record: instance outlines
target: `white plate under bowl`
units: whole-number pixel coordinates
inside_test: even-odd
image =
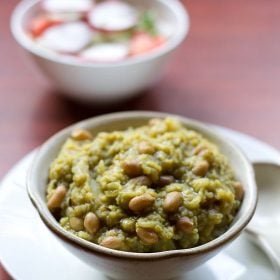
[[[35,152],[33,151],[19,162],[7,175],[2,182],[0,189],[0,261],[11,275],[13,278],[21,280],[50,280],[48,279],[59,280],[103,280],[108,279],[97,270],[94,270],[66,251],[58,241],[49,231],[41,220],[37,212],[32,205],[27,195],[25,184],[25,179],[27,170],[32,162]],[[227,249],[200,267],[188,273],[179,280],[187,279],[204,280],[206,276],[208,280],[243,280],[247,279],[262,280],[277,280],[271,265],[264,254],[255,246],[249,242],[245,236],[241,235],[238,239],[231,244]],[[280,153],[273,148],[249,136],[220,127],[213,127],[232,140],[240,146],[252,161],[256,161],[280,163]]]

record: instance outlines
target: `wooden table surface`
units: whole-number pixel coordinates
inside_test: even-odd
[[[9,20],[12,11],[18,1],[14,0],[5,0],[1,2],[0,15],[0,130],[1,134],[0,157],[0,174],[1,178],[24,155],[39,145],[55,132],[68,125],[85,118],[108,112],[139,109],[170,112],[207,122],[225,126],[254,136],[280,149],[280,47],[280,0],[226,0],[188,0],[182,1],[187,5],[191,19],[191,30],[187,39],[175,54],[162,80],[152,89],[135,99],[112,108],[88,107],[79,105],[56,94],[55,88],[38,70],[21,48],[14,41],[9,30]],[[10,279],[0,267],[0,280]]]

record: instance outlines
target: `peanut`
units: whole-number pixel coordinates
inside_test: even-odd
[[[209,163],[206,161],[204,160],[199,162],[193,167],[192,171],[194,175],[195,174],[197,176],[205,176],[209,169]]]
[[[138,148],[140,153],[143,154],[153,154],[155,152],[155,148],[148,142],[147,141],[144,141],[140,142],[140,143]]]
[[[132,160],[127,160],[122,163],[122,166],[124,171],[128,176],[133,177],[141,175],[142,171],[142,170],[141,166],[137,160],[130,159]]]
[[[140,239],[144,244],[148,245],[152,245],[158,242],[159,241],[159,237],[158,237],[157,233],[150,229],[142,228],[138,228],[137,230],[137,234]]]
[[[67,192],[67,188],[63,185],[59,185],[54,191],[47,203],[48,208],[51,210],[53,210],[60,207],[63,200],[64,199]]]
[[[91,234],[95,234],[98,231],[100,227],[100,222],[98,218],[95,213],[90,212],[86,214],[84,221],[84,226],[87,232]]]
[[[235,195],[236,199],[240,201],[243,199],[244,193],[244,189],[240,182],[236,182],[234,183]]]
[[[181,205],[182,203],[182,194],[179,192],[175,191],[167,194],[165,199],[163,203],[163,209],[167,212],[176,212]]]
[[[142,195],[136,196],[130,200],[129,205],[129,209],[135,212],[139,212],[144,210],[149,207],[152,206],[155,200],[155,198],[149,194],[144,194]]]
[[[91,133],[88,131],[84,129],[77,129],[72,132],[71,137],[75,140],[79,141],[90,140],[93,138]]]
[[[175,181],[174,177],[170,175],[163,175],[159,177],[158,184],[159,187],[163,187],[172,183]]]
[[[115,249],[117,250],[122,248],[123,246],[123,241],[119,238],[115,236],[109,236],[102,240],[102,243],[101,241],[100,245],[111,249]]]
[[[186,217],[183,217],[179,218],[176,224],[176,228],[187,234],[191,233],[193,231],[193,227],[194,227],[193,223],[190,218]]]
[[[148,186],[148,187],[152,185],[152,182],[149,177],[142,175],[144,176],[139,176],[134,178],[129,181],[130,183],[142,186]]]

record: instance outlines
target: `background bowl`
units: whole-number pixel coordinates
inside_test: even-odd
[[[171,36],[168,41],[163,46],[152,52],[116,63],[90,63],[74,61],[68,57],[49,52],[36,45],[26,32],[29,20],[40,10],[40,0],[27,0],[19,3],[12,15],[11,24],[12,33],[17,41],[23,48],[29,52],[39,67],[56,85],[60,92],[71,97],[81,101],[101,103],[106,103],[118,101],[135,95],[155,83],[160,77],[163,72],[164,66],[168,62],[170,55],[182,42],[186,36],[189,28],[189,18],[187,13],[182,4],[176,0],[128,0],[134,5],[143,8],[151,9],[156,11],[160,20],[166,22],[167,26],[171,31]]]
[[[125,129],[130,126],[138,126],[146,123],[150,118],[171,116],[169,114],[140,111],[131,111],[106,115],[86,120],[69,127],[56,134],[52,137],[42,146],[37,155],[28,174],[28,190],[30,198],[37,209],[42,219],[50,230],[70,252],[88,264],[95,267],[114,279],[133,279],[137,280],[154,279],[170,279],[181,275],[187,271],[191,270],[203,263],[216,254],[238,236],[253,216],[255,210],[257,198],[257,194],[253,170],[251,165],[242,152],[229,141],[217,133],[211,128],[199,122],[177,116],[184,126],[196,130],[218,146],[223,154],[227,156],[235,172],[236,176],[241,182],[245,189],[245,195],[240,209],[231,226],[224,234],[213,240],[200,246],[188,249],[175,250],[153,253],[135,253],[112,250],[87,241],[79,238],[71,234],[61,227],[47,208],[45,197],[49,165],[57,155],[63,142],[70,135],[72,130],[78,127],[88,129],[94,134],[103,131],[109,131],[121,129]]]

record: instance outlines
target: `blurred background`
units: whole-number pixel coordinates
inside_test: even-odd
[[[225,0],[183,0],[190,14],[191,22],[190,32],[186,40],[175,53],[162,80],[153,88],[136,98],[117,106],[100,108],[100,106],[82,106],[56,94],[54,86],[41,74],[25,52],[20,48],[12,37],[9,26],[11,13],[18,1],[14,0],[1,0],[0,19],[0,128],[1,133],[0,158],[0,178],[25,154],[36,147],[58,130],[74,122],[103,113],[124,110],[153,110],[174,113],[203,121],[220,125],[249,134],[280,148],[280,131],[278,123],[280,119],[280,78],[280,38],[279,34],[280,16],[280,0]]]
[[[279,127],[280,115],[280,38],[279,34],[280,18],[280,0],[186,0],[182,1],[189,11],[191,22],[191,29],[186,41],[179,48],[168,67],[162,80],[154,87],[136,98],[115,106],[106,107],[81,105],[56,94],[54,86],[41,74],[25,52],[18,46],[12,37],[9,26],[11,13],[19,0],[2,0],[0,11],[0,131],[1,135],[0,156],[0,177],[4,176],[11,167],[28,152],[37,147],[50,136],[62,128],[83,119],[104,113],[125,110],[149,110],[169,112],[240,131],[258,138],[280,149],[280,131]]]

